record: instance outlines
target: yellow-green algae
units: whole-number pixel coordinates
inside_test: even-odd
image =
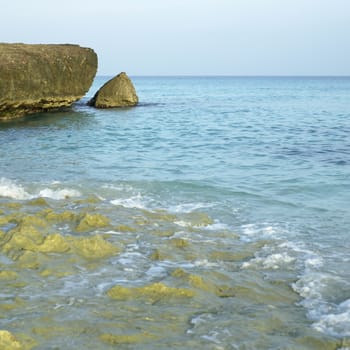
[[[177,248],[185,248],[189,246],[189,244],[188,240],[181,238],[173,238],[169,240],[169,241],[171,245]]]
[[[32,329],[32,333],[36,335],[39,335],[47,339],[51,338],[57,335],[58,334],[64,335],[64,333],[66,333],[68,329],[67,327],[57,326],[48,326],[44,327],[35,327]]]
[[[127,225],[122,224],[118,225],[112,228],[115,230],[119,232],[136,232],[137,230],[137,229],[128,225]]]
[[[12,299],[0,304],[0,318],[5,318],[6,316],[7,315],[1,312],[1,311],[8,312],[12,310],[20,308],[22,309],[24,308],[26,304],[24,300],[22,298],[16,297]]]
[[[231,262],[241,261],[245,259],[254,257],[254,252],[252,251],[214,251],[210,253],[210,259],[215,260]]]
[[[317,337],[313,336],[308,336],[300,337],[296,339],[296,344],[299,344],[295,346],[294,346],[293,350],[295,349],[297,350],[301,349],[302,350],[306,349],[309,350],[339,350],[341,349],[346,350],[350,344],[350,341],[342,340],[338,340],[326,338],[325,336],[319,335]]]
[[[28,255],[26,259],[22,259],[22,267],[33,268],[38,268],[37,256],[33,255],[29,256],[28,252],[43,253],[64,253],[71,252],[86,259],[99,259],[114,255],[120,250],[107,241],[100,235],[94,235],[86,237],[64,236],[54,231],[52,224],[63,221],[76,222],[78,217],[80,219],[76,228],[78,232],[89,231],[109,225],[109,219],[101,214],[93,214],[85,213],[79,216],[71,211],[64,211],[60,213],[56,213],[50,209],[47,209],[34,215],[23,215],[19,213],[17,215],[11,214],[11,220],[17,225],[6,233],[1,232],[0,237],[0,247],[1,251],[14,260],[19,260],[24,254]],[[7,217],[6,222],[10,219]]]
[[[39,258],[40,258],[36,252],[28,251],[23,251],[23,253],[17,257],[16,262],[16,267],[22,269],[29,269],[36,270],[38,269],[40,265]]]
[[[57,234],[52,234],[47,236],[42,244],[38,247],[38,251],[45,253],[62,253],[66,252],[71,249],[69,245],[66,241],[60,234],[56,233]]]
[[[21,349],[24,347],[23,346],[19,341],[13,334],[8,331],[4,330],[0,330],[0,349],[8,350],[17,349]]]
[[[213,224],[214,223],[213,219],[209,217],[206,213],[200,212],[194,212],[190,213],[184,214],[178,217],[180,221],[179,223],[190,228],[196,228],[205,227]]]
[[[33,206],[49,206],[49,205],[45,199],[41,197],[40,197],[27,201],[26,205],[27,204]]]
[[[176,231],[176,229],[171,229],[173,230],[168,229],[164,230],[156,229],[157,230],[152,230],[152,233],[158,236],[163,237],[170,237],[174,235]]]
[[[146,343],[151,341],[157,339],[157,336],[151,334],[145,333],[139,333],[137,334],[127,334],[121,335],[107,334],[103,334],[100,336],[100,340],[108,344],[112,345],[131,344],[135,344]]]
[[[12,258],[16,259],[20,255],[26,250],[31,251],[37,251],[39,246],[43,243],[45,238],[43,233],[42,233],[32,226],[27,226],[19,225],[7,233],[4,240],[5,242],[2,247],[2,251]]]
[[[60,337],[58,338],[76,336],[86,333],[91,333],[89,334],[95,333],[95,327],[93,328],[89,323],[84,320],[74,321],[67,321],[63,323],[56,323],[53,319],[49,317],[44,317],[46,318],[41,319],[40,325],[32,328],[31,330],[34,335],[42,337],[46,340],[55,338]]]
[[[30,226],[38,228],[47,228],[49,225],[49,223],[45,220],[36,215],[24,215],[24,216],[20,218],[19,222],[20,226],[25,227]]]
[[[102,238],[101,235],[96,235],[89,237],[71,238],[70,241],[71,246],[75,253],[87,259],[99,259],[104,258],[115,255],[119,252],[119,249],[115,246]]]
[[[245,278],[243,281],[243,285],[242,286],[238,280],[233,288],[233,290],[236,296],[255,303],[274,304],[274,305],[281,304],[285,304],[289,305],[295,303],[300,299],[299,295],[295,293],[291,287],[287,284],[281,285],[277,288],[270,282],[264,279],[259,275],[254,275],[248,282]],[[253,273],[250,271],[251,275]]]
[[[42,339],[45,341],[51,339],[67,339],[71,337],[77,337],[83,334],[89,334],[97,337],[99,333],[96,325],[84,319],[80,319],[66,320],[63,322],[58,322],[55,318],[55,312],[49,315],[47,314],[37,320],[36,324],[30,326],[31,333],[35,336],[36,339]],[[83,346],[82,349],[86,349]]]
[[[76,228],[77,233],[78,232],[85,232],[94,230],[98,228],[103,228],[109,225],[110,224],[110,220],[105,216],[100,214],[93,214],[87,213],[82,216]]]
[[[170,287],[160,282],[159,282],[141,287],[131,287],[131,288],[120,286],[115,286],[110,289],[106,294],[113,299],[118,300],[140,299],[145,299],[150,302],[153,303],[157,301],[166,299],[167,300],[175,298],[191,298],[195,296],[195,292],[189,289],[184,288],[180,288]]]
[[[101,199],[99,198],[95,195],[91,195],[86,198],[75,200],[74,203],[79,204],[96,204],[101,202]]]
[[[152,211],[142,210],[143,213],[147,218],[157,222],[161,221],[170,222],[172,223],[173,222],[177,220],[177,216],[168,212],[164,210],[158,210]]]
[[[18,278],[18,273],[14,271],[3,270],[1,271],[0,272],[0,280],[14,280]]]
[[[3,206],[10,209],[15,209],[17,210],[21,208],[22,206],[22,204],[17,202],[11,202],[7,203],[2,203]]]
[[[155,249],[150,256],[151,259],[154,260],[171,260],[171,258],[170,256],[165,254],[158,249]]]
[[[101,267],[99,260],[117,254],[121,245],[133,244],[137,240],[145,240],[150,248],[146,254],[146,259],[177,261],[181,263],[185,260],[215,260],[216,266],[227,265],[233,274],[218,273],[218,268],[212,269],[200,264],[186,271],[179,268],[166,277],[164,283],[155,283],[141,287],[129,287],[115,286],[108,291],[104,306],[96,307],[97,299],[92,301],[93,311],[87,307],[92,318],[86,329],[76,327],[74,335],[70,328],[57,321],[55,316],[62,312],[62,319],[71,312],[77,312],[76,306],[55,308],[56,299],[51,296],[49,302],[36,302],[30,305],[13,299],[3,300],[0,304],[0,318],[9,317],[33,306],[52,317],[47,323],[34,318],[31,333],[43,348],[51,339],[59,344],[59,338],[83,334],[83,343],[88,332],[91,341],[102,347],[131,348],[154,342],[157,346],[167,338],[187,333],[189,322],[193,314],[227,305],[223,297],[234,297],[227,301],[240,312],[233,323],[239,333],[246,325],[238,325],[240,314],[252,309],[247,325],[254,331],[265,334],[261,344],[268,344],[269,334],[287,334],[295,332],[284,349],[337,349],[334,341],[299,329],[289,329],[288,307],[298,301],[298,296],[289,286],[291,282],[282,281],[277,287],[274,280],[267,281],[256,271],[240,271],[238,262],[253,257],[257,250],[264,245],[263,241],[253,244],[239,242],[228,248],[225,244],[225,237],[235,237],[229,232],[203,231],[202,228],[213,223],[210,217],[203,213],[169,214],[165,211],[148,212],[137,209],[116,209],[110,210],[114,223],[110,225],[110,218],[96,213],[98,207],[77,206],[75,202],[66,201],[64,205],[59,205],[54,210],[44,203],[27,203],[29,207],[22,206],[20,212],[15,205],[4,209],[0,221],[4,226],[0,232],[0,250],[15,261],[3,267],[3,285],[10,290],[26,282],[30,288],[32,282],[45,285],[65,283],[57,279],[87,268]],[[18,341],[23,344],[22,337],[16,330],[26,327],[20,320],[9,324]],[[200,241],[201,230],[208,236],[208,241]],[[92,333],[88,329],[94,322],[100,324]],[[12,268],[16,271],[11,280],[6,274]],[[164,307],[171,311],[166,322]],[[79,312],[75,316],[74,322],[81,323]],[[222,239],[208,243],[214,235]],[[284,316],[279,305],[287,306]],[[189,345],[189,338],[183,338],[184,344]],[[153,304],[164,302],[160,308]],[[99,215],[108,219],[99,221]],[[265,309],[270,315],[265,318]],[[101,318],[106,320],[102,327]],[[255,310],[260,307],[261,314]],[[24,214],[27,209],[31,214]],[[110,242],[117,242],[118,247]]]
[[[179,268],[173,271],[172,276],[183,279],[189,283],[191,287],[207,292],[214,294],[219,297],[231,297],[235,296],[235,292],[234,288],[230,286],[213,283],[212,281],[206,280],[201,276],[185,272],[183,269]]]
[[[6,330],[0,330],[0,349],[3,350],[29,350],[33,348],[33,347],[37,345],[35,341],[29,337],[25,335],[15,335],[10,332]]]
[[[5,216],[0,216],[0,226],[1,226],[5,225],[9,223],[12,217],[7,215],[3,215]]]
[[[101,214],[97,213],[91,213],[87,212],[83,213],[77,213],[69,210],[65,210],[61,212],[57,212],[51,209],[45,209],[39,214],[49,222],[59,224],[66,223],[70,224],[74,228],[76,232],[81,233],[92,231],[98,229],[105,228],[110,225],[110,220],[105,216]]]
[[[49,269],[45,269],[40,272],[40,276],[45,277],[53,276],[58,278],[62,278],[66,276],[73,274],[73,272],[65,271],[60,271]]]
[[[43,210],[42,214],[45,218],[45,219],[51,223],[62,223],[69,222],[74,223],[78,220],[77,218],[77,214],[71,211],[66,210],[62,212],[56,212],[51,209],[49,209],[44,211]]]

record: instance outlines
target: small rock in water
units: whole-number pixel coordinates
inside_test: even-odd
[[[130,107],[137,105],[138,101],[138,97],[136,93],[135,89],[131,81],[125,72],[123,72],[118,75],[106,83],[100,88],[92,99],[88,103],[88,105],[98,108]]]

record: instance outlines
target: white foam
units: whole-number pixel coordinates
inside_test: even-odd
[[[210,230],[216,231],[220,231],[220,230],[224,231],[225,230],[229,230],[230,228],[227,224],[221,223],[217,221],[215,223],[208,225],[204,227],[203,226],[203,230],[207,230],[212,231]]]
[[[14,199],[19,200],[27,200],[39,197],[52,198],[50,199],[60,200],[72,197],[78,197],[82,194],[77,190],[65,188],[61,189],[57,189],[45,188],[34,194],[26,191],[22,185],[20,185],[13,181],[5,178],[0,178],[0,196]],[[56,182],[52,184],[56,184]]]
[[[241,239],[244,241],[249,241],[257,239],[278,238],[280,238],[281,234],[283,230],[279,227],[277,225],[273,225],[266,223],[263,223],[259,224],[247,224],[242,226],[242,234]]]
[[[132,186],[124,184],[115,185],[113,184],[106,184],[102,186],[102,188],[110,190],[114,190],[124,192],[132,192],[134,190]]]
[[[188,222],[181,220],[177,220],[179,221],[174,221],[175,224],[181,227],[188,227],[192,226],[190,222]]]
[[[278,269],[280,268],[295,262],[296,259],[285,252],[281,252],[283,253],[278,253],[272,254],[266,257],[259,257],[252,259],[248,262],[244,262],[241,267],[244,269],[244,268],[248,268],[258,266],[263,268],[264,269]]]
[[[28,192],[26,192],[22,186],[15,183],[15,182],[5,178],[0,178],[0,196],[5,197],[6,197],[18,200],[27,200],[33,198]]]
[[[167,275],[168,274],[167,269],[162,266],[158,265],[154,265],[156,266],[151,266],[145,273],[146,276],[152,279],[157,278],[165,278]]]
[[[184,203],[172,206],[171,206],[167,209],[171,212],[176,213],[190,213],[196,210],[204,208],[208,208],[213,206],[213,204],[203,203],[197,202],[199,203]]]
[[[220,266],[216,263],[212,262],[210,262],[206,259],[202,259],[200,260],[195,260],[193,263],[193,265],[198,267],[202,266],[207,267],[215,267]]]
[[[49,198],[57,200],[67,199],[68,198],[81,196],[81,194],[79,191],[72,189],[65,189],[53,190],[49,188],[45,188],[39,192],[38,197],[42,197]]]
[[[242,269],[256,268],[257,269],[276,269],[285,268],[299,271],[299,280],[291,286],[302,298],[301,305],[305,308],[308,318],[313,322],[312,327],[318,331],[338,338],[350,336],[350,301],[348,291],[350,286],[348,282],[340,276],[331,272],[324,271],[326,268],[324,259],[316,252],[311,250],[302,242],[297,242],[285,241],[277,245],[271,244],[267,244],[258,252],[254,258],[249,261],[245,262],[241,265]],[[278,226],[265,224],[257,225],[253,224],[243,226],[243,239],[252,240],[264,238],[282,238],[285,236],[283,230],[279,230]],[[350,350],[350,349],[343,348],[342,350]],[[340,304],[337,300],[341,300]]]
[[[111,201],[111,204],[118,206],[122,206],[128,208],[146,209],[146,205],[143,200],[143,198],[139,192],[137,195],[127,198],[121,198],[115,199]]]
[[[329,334],[336,337],[346,337],[350,336],[350,298],[337,306],[333,313],[326,314],[321,316],[318,322],[314,322],[313,327],[317,330]]]
[[[224,230],[228,230],[229,228],[229,226],[225,224],[218,222],[212,223],[214,224],[204,225],[201,224],[195,225],[191,222],[183,220],[177,220],[173,222],[180,227],[199,227],[204,230],[213,231]]]
[[[307,258],[306,257],[304,264],[305,262],[305,267],[308,269],[318,269],[323,266],[323,259],[319,256],[312,255]]]
[[[283,265],[289,264],[295,261],[295,258],[290,256],[285,252],[281,253],[272,254],[264,259],[263,264],[264,268],[271,268],[276,269]]]
[[[293,289],[304,299],[301,303],[307,310],[309,319],[313,321],[313,328],[323,333],[336,337],[346,337],[350,336],[350,298],[338,304],[331,300],[333,299],[328,300],[331,295],[340,288],[347,290],[346,281],[342,280],[341,277],[332,274],[316,271],[312,272],[307,269],[305,273],[297,282],[292,285]]]

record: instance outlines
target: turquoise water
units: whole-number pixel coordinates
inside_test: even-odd
[[[65,252],[38,253],[50,259],[34,268],[19,267],[17,259],[3,249],[0,255],[0,268],[18,273],[17,284],[6,280],[0,296],[5,304],[20,298],[23,304],[1,313],[0,328],[35,339],[36,349],[76,348],[107,349],[119,346],[126,349],[166,348],[189,349],[346,349],[350,347],[350,98],[350,78],[260,77],[138,77],[132,78],[140,100],[139,107],[123,109],[99,110],[85,106],[87,101],[109,77],[97,77],[87,96],[66,111],[39,115],[14,123],[0,124],[0,216],[21,215],[2,224],[3,242],[24,215],[42,216],[43,209],[59,212],[70,210],[80,217],[84,212],[104,214],[111,222],[109,226],[92,228],[81,236],[101,235],[120,250],[118,254],[100,259],[93,267],[87,258],[63,268],[70,271],[68,276],[44,275],[44,265],[60,266]],[[168,286],[188,288],[197,295],[189,301],[175,300],[153,303],[135,298],[127,301],[111,300],[107,293],[115,284],[130,288],[141,287],[160,281]],[[72,223],[59,222],[49,227],[67,238],[77,234]],[[143,340],[115,340],[121,334],[143,335]],[[71,325],[63,332],[60,327],[73,322],[85,324],[73,332]],[[46,199],[45,207],[29,204],[36,198]],[[206,287],[194,281],[193,275],[205,281]],[[224,296],[217,292],[224,284],[228,289]],[[49,323],[51,331],[37,331]],[[129,225],[131,230],[118,229],[117,225]]]

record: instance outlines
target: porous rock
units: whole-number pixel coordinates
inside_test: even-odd
[[[68,44],[63,45],[43,44],[32,45],[28,44],[18,44],[0,43],[0,121],[14,119],[29,114],[51,110],[69,106],[74,102],[83,97],[90,87],[97,70],[97,55],[92,49]]]
[[[137,105],[138,101],[138,97],[135,89],[132,82],[124,71],[118,75],[106,83],[98,90],[94,96],[88,103],[88,105],[98,108],[106,108],[125,107],[129,107]]]

